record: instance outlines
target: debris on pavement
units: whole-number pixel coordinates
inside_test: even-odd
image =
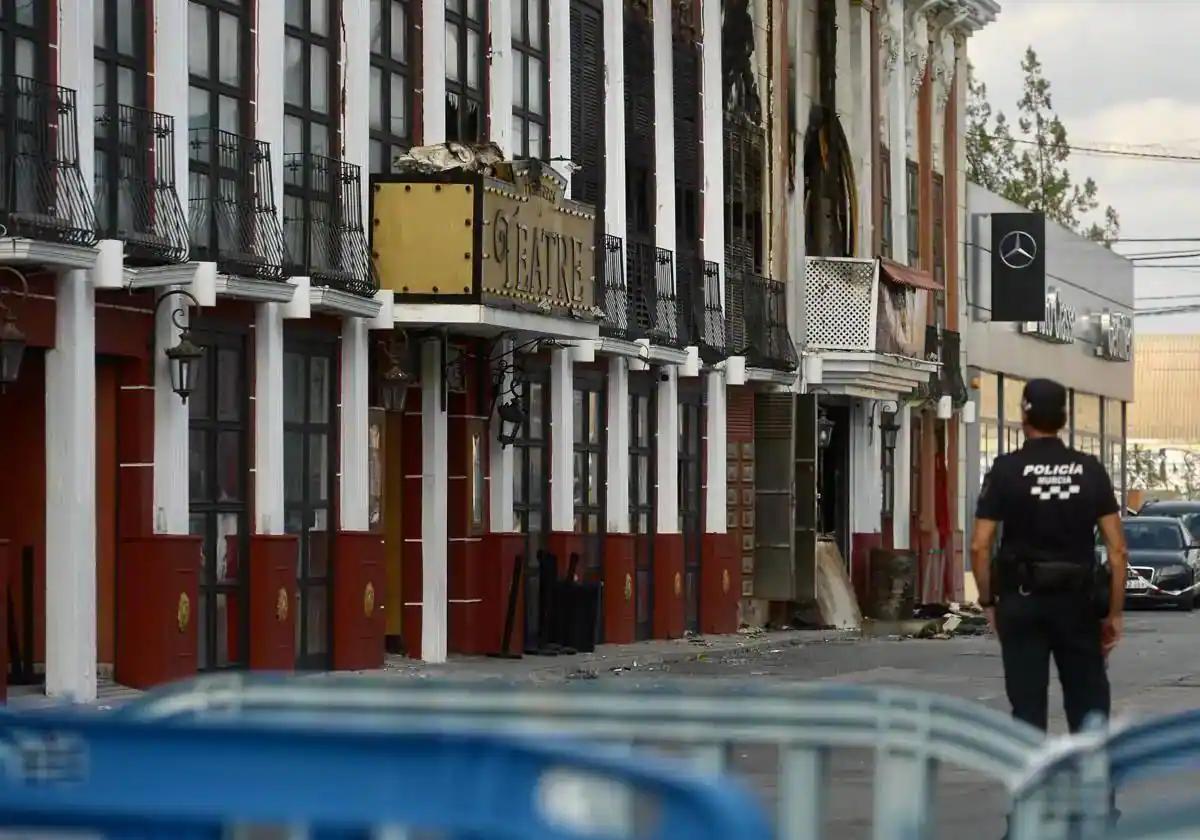
[[[990,632],[986,618],[981,608],[974,604],[953,602],[947,605],[933,604],[922,604],[914,610],[914,619],[929,619],[916,635],[920,638],[949,639],[957,636],[984,635]]]

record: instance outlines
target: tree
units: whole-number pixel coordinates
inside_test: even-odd
[[[1016,104],[1016,133],[1003,111],[994,112],[988,99],[986,86],[968,66],[968,100],[966,116],[968,178],[996,193],[1031,210],[1041,211],[1050,219],[1087,238],[1110,246],[1120,232],[1120,218],[1112,206],[1105,206],[1098,221],[1089,221],[1100,207],[1097,184],[1089,177],[1078,184],[1068,166],[1071,150],[1066,129],[1053,106],[1050,83],[1033,48],[1028,47],[1020,65],[1024,78],[1022,95]]]

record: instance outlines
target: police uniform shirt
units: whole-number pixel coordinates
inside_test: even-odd
[[[997,457],[983,484],[977,504],[976,517],[1003,523],[1002,548],[1025,548],[1056,555],[1064,561],[1091,562],[1094,557],[1094,526],[1099,518],[1120,511],[1108,473],[1095,456],[1067,447],[1058,437],[1042,437],[1027,440],[1020,450]]]

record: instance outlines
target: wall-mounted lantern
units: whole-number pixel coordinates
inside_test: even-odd
[[[411,351],[406,336],[403,342],[380,343],[382,364],[378,384],[378,398],[380,406],[386,411],[400,412],[404,410],[408,391],[417,378],[411,369]]]
[[[172,323],[179,332],[179,342],[163,351],[168,363],[168,370],[172,389],[186,405],[194,387],[197,367],[205,354],[204,348],[197,345],[192,341],[190,329],[184,322],[187,312],[182,303],[171,314]],[[156,316],[164,301],[177,296],[185,299],[194,307],[199,308],[198,300],[189,292],[178,289],[167,292],[157,301],[154,312]]]
[[[16,325],[16,314],[4,298],[0,298],[0,394],[8,385],[17,382],[27,342],[25,335]],[[21,271],[9,266],[4,266],[0,269],[15,276],[21,283],[20,292],[13,292],[23,301],[27,299],[29,288],[27,279]]]
[[[832,435],[834,426],[834,422],[830,420],[823,409],[818,410],[817,425],[817,438],[818,448],[823,450],[828,448],[832,440]]]
[[[513,397],[499,404],[497,408],[497,415],[500,422],[500,428],[498,434],[498,440],[502,448],[510,446],[516,442],[527,419],[525,410],[519,398]]]
[[[502,448],[512,445],[519,437],[528,417],[521,398],[522,380],[520,366],[517,360],[518,354],[539,352],[546,349],[561,349],[568,346],[553,338],[539,337],[515,346],[497,357],[488,356],[491,368],[492,384],[491,409],[495,411],[500,423],[496,437]],[[493,342],[493,346],[499,343],[505,336],[501,336]]]
[[[897,444],[897,439],[900,426],[896,421],[894,413],[886,412],[881,415],[880,425],[883,448],[889,452],[894,452]]]

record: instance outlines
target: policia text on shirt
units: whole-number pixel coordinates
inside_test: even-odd
[[[1108,475],[1096,457],[1067,447],[1058,437],[1066,422],[1067,392],[1059,383],[1040,378],[1026,383],[1021,409],[1026,442],[1020,450],[997,458],[985,480],[978,501],[971,550],[980,603],[1000,641],[1006,689],[1014,717],[1045,730],[1048,723],[1049,664],[1053,656],[1063,690],[1065,711],[1071,732],[1079,730],[1090,713],[1110,714],[1110,690],[1105,659],[1121,638],[1127,554],[1116,498]],[[1094,531],[1098,522],[1108,551],[1108,572],[1096,564]],[[1002,526],[999,550],[991,557],[998,526]]]

